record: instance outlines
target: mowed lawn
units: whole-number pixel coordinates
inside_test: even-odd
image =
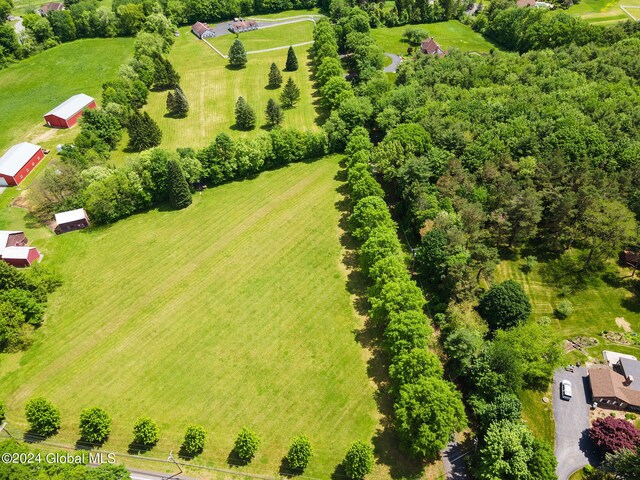
[[[93,39],[79,40],[52,48],[0,71],[0,149],[2,153],[13,144],[23,141],[32,141],[50,148],[57,144],[72,140],[79,129],[61,130],[45,127],[43,115],[73,94],[85,93],[99,100],[102,88],[102,83],[115,78],[119,67],[126,59],[133,56],[133,38],[115,38],[113,39]]]
[[[246,51],[253,51],[280,47],[308,42],[313,40],[313,28],[314,24],[309,20],[284,25],[272,26],[238,34],[227,34],[206,40],[227,56],[229,49],[237,38],[243,43]]]
[[[590,23],[601,23],[603,24],[629,20],[633,18],[640,19],[640,0],[582,0],[581,2],[570,7],[568,12],[579,16]],[[624,7],[627,11],[626,13],[621,7]]]
[[[540,273],[541,263],[530,274],[524,274],[520,269],[521,262],[506,261],[499,265],[496,276],[498,281],[514,279],[523,285],[533,307],[532,316],[537,319],[543,316],[552,317],[552,327],[561,340],[581,335],[599,338],[599,345],[587,349],[590,355],[597,359],[602,359],[601,353],[602,349],[612,349],[640,356],[640,347],[611,344],[598,335],[605,331],[623,331],[616,323],[616,318],[624,318],[635,332],[640,333],[640,300],[625,288],[612,285],[597,279],[593,284],[567,297],[573,304],[575,312],[562,321],[554,317],[554,310],[562,299],[556,290],[544,283]],[[627,275],[631,272],[626,270],[619,272],[620,277]]]
[[[146,414],[159,422],[162,440],[149,454],[165,459],[170,450],[177,452],[188,423],[202,424],[208,432],[207,446],[197,462],[224,467],[236,434],[244,424],[258,432],[262,440],[256,459],[245,470],[266,473],[276,472],[293,436],[305,433],[312,441],[315,454],[307,473],[314,477],[329,478],[353,440],[372,438],[378,421],[373,387],[367,375],[365,352],[355,336],[362,323],[353,310],[341,261],[337,182],[338,158],[330,157],[313,163],[295,165],[261,174],[257,179],[224,185],[195,195],[193,205],[182,211],[153,211],[131,217],[112,226],[41,239],[39,246],[45,255],[45,262],[61,273],[65,283],[51,298],[46,323],[37,333],[34,345],[24,354],[0,355],[0,398],[8,405],[8,418],[14,431],[27,429],[22,408],[33,395],[44,395],[62,410],[62,430],[53,441],[71,444],[78,439],[77,425],[80,409],[99,404],[113,416],[113,432],[105,448],[126,453],[135,419]]]
[[[468,26],[464,25],[455,19],[445,22],[412,25],[408,25],[397,27],[372,29],[371,34],[378,44],[382,47],[385,52],[390,53],[397,54],[402,56],[407,54],[407,49],[410,45],[404,41],[402,37],[405,30],[409,27],[419,27],[426,31],[428,35],[433,37],[444,50],[455,48],[465,52],[470,52],[487,53],[493,48],[500,48],[492,43],[480,34],[474,31]]]
[[[183,28],[170,54],[169,58],[181,76],[181,86],[191,104],[187,118],[182,119],[166,117],[166,92],[152,92],[145,108],[163,130],[162,146],[167,148],[186,147],[203,147],[212,142],[218,133],[225,132],[236,137],[248,137],[257,135],[265,122],[264,114],[269,97],[279,101],[282,88],[271,90],[266,88],[270,66],[273,61],[284,71],[287,50],[249,55],[247,66],[239,70],[228,69],[228,61],[222,58],[203,42],[191,34],[187,28]],[[308,52],[309,46],[295,48],[300,68],[294,72],[282,72],[284,83],[291,76],[300,89],[301,98],[294,108],[285,110],[283,126],[304,130],[315,130],[319,128],[315,122],[317,115],[317,97],[312,83]],[[243,96],[255,111],[257,120],[256,129],[250,132],[243,132],[235,129],[234,109],[238,96]],[[255,33],[266,37],[286,31],[288,25],[260,30]],[[298,25],[311,25],[308,21]]]
[[[567,297],[573,303],[574,311],[567,319],[559,320],[554,315],[554,310],[562,299],[556,290],[546,284],[539,273],[543,264],[539,264],[531,273],[525,274],[519,269],[523,262],[503,261],[499,266],[496,273],[496,281],[513,279],[522,284],[532,304],[532,317],[536,320],[544,316],[551,317],[551,326],[559,342],[577,336],[597,337],[598,345],[586,349],[592,360],[602,362],[602,351],[607,349],[631,354],[640,357],[640,347],[615,344],[607,341],[600,335],[603,331],[623,331],[614,321],[620,317],[624,318],[635,332],[640,333],[640,302],[627,289],[606,283],[602,280],[598,280],[588,287]],[[521,395],[523,406],[523,416],[535,434],[553,444],[555,435],[553,414],[551,404],[547,404],[542,401],[543,396],[551,397],[550,392],[523,391]],[[591,360],[580,352],[572,351],[565,357],[565,364]],[[628,275],[629,271],[620,271],[620,276]]]

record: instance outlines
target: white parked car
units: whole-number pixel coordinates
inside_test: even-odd
[[[570,381],[568,380],[563,380],[560,384],[560,388],[561,398],[568,400],[570,400],[572,396],[572,386]]]

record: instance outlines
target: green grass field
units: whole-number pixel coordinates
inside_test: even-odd
[[[599,23],[603,24],[614,23],[620,21],[630,20],[632,15],[635,19],[640,19],[640,0],[581,0],[581,2],[569,8],[568,12],[579,16],[590,23]],[[621,7],[624,7],[627,11],[626,13]]]
[[[586,349],[589,357],[577,351],[570,352],[566,357],[566,363],[584,362],[588,360],[603,362],[602,351],[607,349],[632,354],[640,358],[640,347],[611,343],[599,335],[604,331],[623,331],[616,323],[616,319],[621,317],[629,323],[633,331],[640,333],[640,303],[626,288],[607,283],[603,280],[596,280],[586,288],[566,297],[573,303],[574,311],[567,319],[559,320],[553,316],[555,307],[561,299],[558,292],[550,287],[543,281],[540,271],[542,264],[538,265],[531,273],[525,274],[519,269],[522,262],[504,261],[497,268],[496,281],[514,279],[523,285],[533,307],[532,315],[536,320],[545,315],[552,318],[552,328],[560,341],[580,335],[597,338],[599,344]],[[553,414],[550,404],[546,404],[541,401],[543,396],[551,397],[549,392],[524,391],[521,396],[523,407],[523,416],[535,434],[554,444],[554,425]],[[620,276],[630,274],[626,270],[620,272]]]
[[[63,428],[54,441],[73,444],[78,438],[77,423],[81,408],[100,404],[112,414],[115,425],[106,448],[124,453],[131,439],[131,427],[138,416],[147,414],[159,422],[162,441],[149,455],[165,458],[171,449],[178,451],[186,426],[192,422],[203,424],[209,433],[207,446],[199,462],[224,467],[236,433],[244,424],[253,428],[263,437],[257,457],[246,470],[273,474],[294,435],[304,433],[311,438],[316,452],[307,474],[328,479],[353,440],[372,438],[378,421],[373,387],[368,378],[365,355],[354,334],[361,321],[352,308],[341,260],[337,182],[338,158],[332,157],[308,164],[298,164],[259,175],[258,179],[224,185],[195,196],[193,205],[182,211],[153,211],[123,220],[112,226],[59,236],[43,235],[38,243],[47,263],[61,273],[65,283],[51,298],[46,323],[37,333],[33,346],[23,354],[0,355],[0,397],[8,404],[8,418],[14,429],[26,428],[22,406],[33,395],[45,395],[62,409]]]
[[[28,140],[52,149],[56,144],[69,141],[77,134],[78,129],[60,130],[48,128],[44,125],[43,115],[51,109],[72,95],[81,92],[99,98],[103,81],[114,78],[121,63],[133,54],[133,38],[118,38],[114,39],[87,39],[61,45],[29,58],[0,71],[0,111],[4,113],[0,119],[0,151],[4,152],[12,144]]]
[[[499,48],[481,35],[470,28],[456,20],[451,20],[446,22],[412,25],[424,29],[429,35],[434,37],[441,47],[445,50],[456,48],[462,51],[469,52],[487,53],[493,48]],[[403,41],[402,36],[408,26],[400,26],[400,27],[372,29],[371,34],[378,44],[382,47],[385,52],[401,55],[406,55],[409,44]]]
[[[231,34],[222,35],[211,39],[207,39],[210,43],[224,54],[227,55],[231,46],[236,39],[241,40],[246,50],[251,51],[280,47],[312,41],[313,25],[312,21],[301,21],[295,23],[272,27],[241,33],[237,35]]]
[[[210,143],[219,132],[225,132],[237,137],[255,136],[259,129],[249,132],[233,130],[235,102],[239,96],[244,96],[256,113],[258,127],[264,124],[264,113],[269,97],[278,100],[282,89],[270,90],[266,88],[270,64],[275,61],[283,70],[286,59],[287,50],[249,55],[246,69],[232,70],[227,67],[228,61],[220,56],[208,46],[190,33],[188,28],[182,28],[169,58],[181,76],[181,85],[190,103],[189,115],[183,119],[166,117],[166,92],[152,92],[145,108],[158,123],[163,131],[163,146],[168,148],[183,147],[202,147]],[[317,113],[308,55],[308,46],[295,48],[300,68],[295,72],[282,72],[284,83],[290,75],[301,89],[301,99],[293,109],[285,110],[284,126],[303,130],[319,128],[315,122]],[[262,35],[280,35],[286,32],[286,26],[259,30],[255,33]],[[302,25],[310,29],[310,21],[293,25]]]
[[[602,360],[601,350],[611,349],[640,356],[640,347],[612,344],[598,335],[604,331],[623,331],[616,323],[616,318],[624,318],[635,332],[640,333],[640,302],[626,288],[609,284],[602,280],[595,280],[593,284],[567,297],[574,304],[574,313],[562,321],[553,316],[554,308],[561,299],[556,291],[543,282],[540,273],[541,264],[537,266],[534,271],[526,275],[519,269],[521,262],[501,262],[497,272],[497,280],[501,281],[510,278],[522,283],[532,303],[534,319],[544,316],[552,317],[552,327],[561,339],[566,339],[581,335],[599,338],[599,344],[586,350],[594,359]],[[620,277],[629,274],[626,270],[620,272]]]

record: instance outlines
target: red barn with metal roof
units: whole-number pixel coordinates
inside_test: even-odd
[[[62,128],[68,128],[76,124],[85,109],[91,109],[96,108],[95,100],[90,96],[83,94],[78,94],[73,96],[43,116],[48,126]]]
[[[0,186],[14,186],[20,184],[24,179],[39,163],[44,157],[44,153],[41,147],[27,142],[24,142],[13,146],[0,158]]]

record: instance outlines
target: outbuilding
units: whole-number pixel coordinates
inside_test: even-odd
[[[196,22],[191,28],[192,31],[199,39],[215,37],[215,33],[214,29],[207,24],[202,22]]]
[[[82,208],[55,214],[56,227],[55,232],[59,234],[73,231],[85,228],[90,225],[89,219],[84,209]]]
[[[46,16],[49,12],[53,11],[57,11],[64,10],[64,3],[51,2],[49,3],[43,4],[38,11],[38,13],[42,16]]]
[[[41,254],[36,247],[23,246],[7,247],[3,249],[0,254],[0,258],[7,263],[16,267],[26,267],[30,266],[41,258]]]
[[[24,142],[13,146],[0,158],[0,186],[14,186],[20,184],[24,179],[39,163],[44,157],[44,153],[41,147],[27,142]]]
[[[96,108],[95,100],[91,97],[85,94],[78,94],[73,96],[43,116],[47,124],[52,127],[63,128],[69,128],[74,125],[75,125],[85,109],[91,109]]]

